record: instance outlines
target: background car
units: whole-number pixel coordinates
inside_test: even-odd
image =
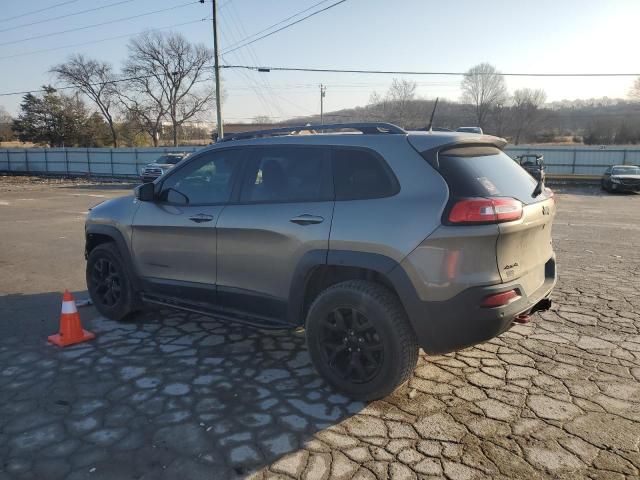
[[[640,192],[640,167],[627,165],[616,165],[608,168],[604,173],[601,181],[602,189],[609,192],[615,191]]]
[[[516,157],[515,156],[515,160],[534,178],[538,181],[544,181],[546,177],[543,155],[537,154],[524,154]]]
[[[463,133],[468,133],[483,134],[483,132],[482,128],[478,127],[460,127],[455,131]]]
[[[144,184],[145,183],[153,182],[157,178],[173,167],[182,160],[188,156],[188,153],[184,152],[172,153],[166,154],[158,158],[155,162],[148,164],[141,169],[140,176]]]

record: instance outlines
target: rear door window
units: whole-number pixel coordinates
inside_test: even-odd
[[[438,170],[445,179],[454,197],[510,197],[515,198],[525,204],[535,203],[546,198],[544,191],[540,196],[533,198],[532,194],[538,182],[510,157],[499,149],[492,147],[461,147],[440,152],[437,165]]]
[[[333,169],[336,200],[350,200],[387,197],[393,195],[399,191],[399,185],[391,170],[384,160],[373,152],[365,149],[341,148],[334,148],[333,159]]]
[[[267,202],[271,203],[286,202],[301,202],[331,200],[333,196],[329,163],[329,149],[320,147],[288,146],[275,146],[250,149],[249,160],[243,177],[240,202]]]

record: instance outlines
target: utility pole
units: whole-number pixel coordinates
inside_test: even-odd
[[[218,47],[217,20],[217,4],[216,0],[212,0],[212,20],[214,43],[214,58],[215,86],[217,121],[217,139],[218,141],[222,139],[224,135],[221,100],[220,73]]]
[[[321,124],[324,124],[323,115],[323,104],[324,98],[326,94],[326,86],[320,84],[320,110]]]

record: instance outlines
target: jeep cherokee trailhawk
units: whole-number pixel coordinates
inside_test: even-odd
[[[371,399],[385,396],[408,379],[416,365],[419,346],[429,353],[448,352],[485,341],[509,329],[514,321],[526,322],[532,313],[550,308],[549,295],[556,281],[556,264],[551,242],[551,226],[555,211],[553,194],[502,151],[506,141],[492,136],[451,132],[407,132],[391,124],[370,123],[293,127],[236,134],[199,151],[153,182],[136,187],[134,195],[107,201],[91,209],[86,222],[87,285],[97,309],[108,318],[121,319],[150,302],[268,328],[305,328],[309,353],[317,370],[330,384],[356,398]]]

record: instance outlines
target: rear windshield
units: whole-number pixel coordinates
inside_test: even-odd
[[[525,204],[535,203],[546,198],[545,192],[533,199],[532,193],[535,189],[537,181],[510,157],[499,149],[492,147],[462,147],[444,151],[439,154],[438,169],[447,182],[454,197],[513,197]]]

